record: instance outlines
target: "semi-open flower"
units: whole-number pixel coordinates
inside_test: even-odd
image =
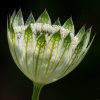
[[[89,49],[92,42],[90,42],[90,38],[91,28],[86,30],[84,26],[81,28],[77,34],[75,34],[74,25],[72,21],[72,18],[69,18],[61,27],[60,21],[58,20],[53,24],[52,25],[51,20],[46,10],[43,12],[37,20],[36,23],[32,14],[30,14],[26,22],[24,24],[22,13],[20,9],[17,13],[16,15],[14,11],[13,15],[8,19],[8,25],[7,29],[8,37],[8,41],[11,53],[14,60],[18,67],[29,79],[33,81],[33,83],[42,84],[44,85],[47,84],[51,83],[65,76],[69,73],[74,69],[75,69],[77,65],[81,62],[84,57]]]

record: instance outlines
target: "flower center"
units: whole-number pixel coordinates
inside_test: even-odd
[[[70,31],[69,30],[64,28],[64,27],[56,25],[45,24],[41,23],[36,23],[34,24],[30,24],[32,30],[34,34],[35,34],[43,32],[49,34],[56,33],[54,32],[60,31],[60,34],[65,37],[66,36],[68,35]],[[17,34],[19,32],[24,33],[25,29],[29,26],[25,26],[24,25],[20,26],[14,26],[14,29]]]
[[[63,35],[68,35],[69,31],[69,30],[64,28],[64,27],[56,25],[45,24],[41,23],[34,23],[36,24],[31,24],[32,30],[32,31],[36,33],[37,32],[44,32],[50,34],[54,33],[58,31],[61,31],[59,32]]]

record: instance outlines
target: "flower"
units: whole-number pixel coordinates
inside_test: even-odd
[[[84,58],[92,43],[93,39],[90,41],[91,28],[85,30],[85,26],[82,27],[77,34],[75,34],[74,25],[72,19],[73,18],[70,18],[65,22],[63,26],[61,26],[59,19],[53,24],[51,24],[51,20],[46,10],[43,12],[37,20],[36,23],[32,14],[32,12],[29,16],[26,22],[24,24],[24,22],[21,10],[19,10],[16,15],[15,11],[9,19],[8,18],[7,34],[10,51],[13,58],[18,67],[29,79],[33,81],[33,83],[43,84],[47,84],[51,83],[60,79],[68,74],[77,67],[77,66],[82,60]]]

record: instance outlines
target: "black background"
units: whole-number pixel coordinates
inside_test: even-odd
[[[93,43],[91,48],[85,58],[77,68],[67,76],[60,80],[54,83],[48,85],[43,88],[40,98],[40,100],[100,100],[100,68],[99,64],[100,60],[100,4],[99,0],[48,0],[15,0],[7,0],[9,1],[4,0],[0,2],[0,100],[31,100],[32,88],[32,82],[23,75],[17,67],[14,62],[9,51],[7,40],[7,34],[6,29],[7,23],[7,16],[10,12],[11,15],[13,11],[18,9],[21,8],[23,12],[24,18],[26,19],[31,11],[33,12],[35,19],[37,19],[40,14],[41,14],[46,8],[49,13],[53,22],[54,22],[59,16],[62,24],[71,16],[72,16],[75,26],[76,30],[76,34],[80,28],[81,28],[85,23],[87,28],[93,25],[92,36],[96,33],[96,37]]]

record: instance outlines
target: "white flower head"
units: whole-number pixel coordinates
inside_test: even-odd
[[[46,10],[43,12],[37,20],[36,23],[32,14],[32,12],[30,15],[25,23],[24,24],[22,13],[20,9],[17,13],[16,15],[14,11],[13,15],[8,19],[8,26],[7,31],[8,41],[11,53],[14,60],[20,70],[31,80],[35,83],[44,84],[48,84],[58,80],[68,74],[77,67],[77,66],[82,60],[86,54],[89,49],[91,45],[93,40],[90,42],[90,38],[91,28],[85,31],[85,27],[83,26],[76,35],[75,33],[74,26],[72,19],[73,18],[69,18],[61,27],[60,21],[58,20],[54,23],[56,24],[51,24],[51,20]]]

